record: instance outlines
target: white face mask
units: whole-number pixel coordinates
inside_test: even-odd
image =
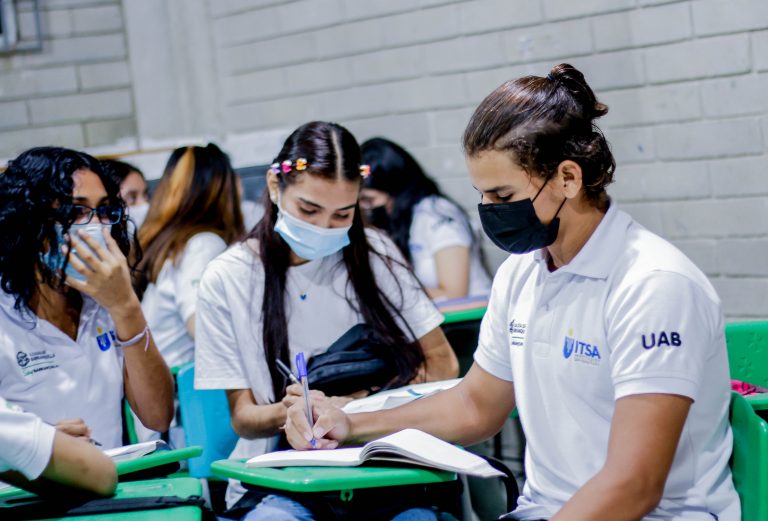
[[[141,227],[147,215],[149,207],[149,203],[147,202],[135,206],[127,207],[127,213],[129,217],[134,223],[137,230]]]
[[[313,260],[328,256],[342,249],[350,243],[348,233],[351,226],[336,228],[323,228],[304,221],[283,210],[278,200],[278,217],[274,229],[286,242],[296,255],[304,259]]]

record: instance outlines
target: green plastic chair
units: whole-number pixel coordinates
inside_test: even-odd
[[[742,521],[768,520],[768,450],[768,424],[752,408],[745,398],[734,392],[731,398],[730,418],[733,434],[733,451],[731,463],[734,484],[741,500],[742,514]]]
[[[725,331],[731,378],[768,388],[768,321],[755,321],[726,324]],[[768,410],[768,393],[746,397],[755,410]]]

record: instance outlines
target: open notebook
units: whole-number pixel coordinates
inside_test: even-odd
[[[342,408],[347,414],[383,410],[393,408],[423,397],[448,389],[456,385],[462,380],[460,378],[419,384],[408,385],[403,387],[385,391],[363,398],[351,401]]]
[[[154,440],[145,442],[109,449],[103,451],[107,456],[111,457],[114,462],[127,461],[132,460],[157,451],[166,450],[171,450],[164,440]]]
[[[393,434],[370,442],[361,447],[326,450],[316,450],[302,451],[292,450],[271,452],[249,459],[246,465],[250,467],[324,466],[357,466],[366,461],[375,460],[391,461],[430,467],[468,475],[483,477],[503,476],[503,474],[492,467],[480,457],[426,433],[415,429],[406,429]]]

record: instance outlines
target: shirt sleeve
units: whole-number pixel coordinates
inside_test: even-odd
[[[224,283],[219,272],[223,266],[218,264],[215,268],[207,270],[201,280],[198,295],[195,333],[195,388],[200,389],[245,389],[250,387],[240,353],[231,310],[235,307],[229,301]]]
[[[189,239],[186,245],[178,267],[175,282],[176,293],[175,298],[182,320],[186,323],[196,310],[198,287],[203,273],[209,262],[221,253],[226,250],[227,246],[224,240],[216,234],[207,232],[198,234]]]
[[[509,260],[501,266],[494,279],[487,309],[481,323],[478,345],[474,355],[475,361],[481,368],[500,379],[513,382],[512,364],[507,320],[509,305],[507,296],[510,277]]]
[[[633,283],[610,300],[607,309],[608,339],[612,377],[616,399],[635,394],[657,393],[682,395],[696,400],[701,385],[706,361],[716,353],[715,349],[725,349],[725,345],[717,331],[722,325],[722,314],[719,302],[714,301],[693,281],[679,274],[668,272],[654,272]]]
[[[458,208],[446,200],[436,200],[433,204],[416,214],[413,219],[419,219],[417,226],[424,232],[423,236],[428,242],[428,248],[433,254],[445,248],[459,246],[471,248],[473,240],[467,219]]]
[[[382,256],[371,253],[373,269],[379,286],[390,301],[400,312],[408,327],[404,330],[407,336],[409,327],[412,332],[415,340],[420,338],[439,326],[443,322],[444,318],[415,277],[397,248],[391,240],[377,232],[369,231],[369,240],[373,249]]]
[[[33,480],[38,478],[46,468],[52,455],[55,432],[55,428],[45,423],[37,416],[14,409],[0,398],[0,471],[12,469],[20,472],[28,479]]]

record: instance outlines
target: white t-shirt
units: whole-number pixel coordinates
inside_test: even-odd
[[[24,412],[19,408],[7,403],[4,399],[0,398],[0,472],[11,470],[16,470],[20,472],[28,479],[33,480],[38,478],[46,468],[52,455],[55,432],[55,428],[45,423],[38,417],[33,414]]]
[[[674,246],[643,228],[613,204],[588,242],[568,265],[549,273],[543,249],[526,255],[512,255],[501,267],[496,276],[475,359],[482,368],[501,379],[514,382],[516,400],[527,442],[525,462],[527,480],[514,516],[522,520],[550,518],[605,464],[610,427],[616,400],[631,395],[649,393],[677,394],[693,400],[660,504],[645,520],[713,520],[712,512],[722,521],[740,521],[740,506],[728,465],[732,447],[732,434],[728,418],[730,395],[728,362],[724,336],[724,320],[718,296],[703,273]]]
[[[261,262],[248,243],[240,243],[211,262],[201,281],[196,319],[195,384],[196,389],[251,389],[258,404],[268,404],[274,401],[270,376],[263,350],[261,312],[264,284],[264,271]],[[323,352],[346,331],[364,320],[348,303],[346,297],[357,307],[357,300],[351,288],[341,252],[288,269],[286,298],[291,361],[302,350],[307,358]],[[409,271],[401,266],[395,266],[393,275],[380,258],[371,254],[372,265],[378,285],[401,312],[416,339],[439,326],[443,318]],[[274,450],[278,436],[250,440],[240,439],[231,457],[236,458],[250,457]],[[393,243],[379,232],[366,230],[372,247],[404,262]],[[242,489],[230,487],[226,498],[230,506],[238,499]]]
[[[468,297],[488,296],[491,286],[491,279],[482,264],[479,243],[473,236],[471,228],[467,218],[455,204],[439,196],[428,196],[414,206],[409,241],[409,246],[414,271],[418,279],[428,288],[439,287],[435,257],[439,251],[450,247],[461,246],[470,249],[470,264]]]
[[[91,428],[93,438],[102,444],[105,449],[120,446],[122,441],[122,424],[121,407],[124,390],[122,349],[114,345],[114,325],[108,312],[89,297],[84,295],[76,342],[47,321],[28,313],[23,316],[13,308],[14,298],[0,290],[0,395],[9,402],[37,415],[47,423],[54,424],[61,420],[80,418]]]
[[[173,262],[169,259],[165,261],[155,283],[149,284],[142,299],[142,308],[158,349],[169,367],[178,366],[194,360],[194,340],[187,331],[186,323],[196,310],[198,286],[203,273],[209,262],[228,248],[226,242],[217,234],[210,232],[204,232],[192,236],[188,241],[182,253]]]

